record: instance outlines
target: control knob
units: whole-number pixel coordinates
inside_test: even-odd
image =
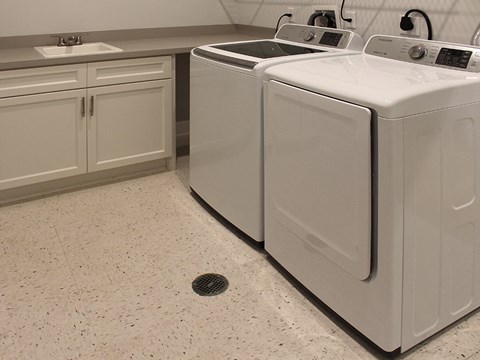
[[[421,44],[413,46],[409,49],[408,53],[411,59],[415,60],[419,60],[423,58],[427,53],[427,49],[426,49],[425,45]]]
[[[308,41],[312,40],[315,36],[315,32],[313,31],[309,31],[308,33],[304,34],[303,39],[305,40],[303,41]]]

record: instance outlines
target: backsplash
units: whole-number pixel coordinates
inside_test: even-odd
[[[354,30],[366,40],[373,34],[381,34],[400,35],[399,25],[401,16],[408,10],[413,8],[420,9],[426,12],[431,20],[433,29],[433,39],[451,42],[469,44],[473,34],[480,22],[480,0],[345,0],[344,11],[356,11],[357,28]],[[305,24],[312,11],[312,5],[336,5],[340,8],[341,0],[219,0],[229,9],[229,13],[235,24],[242,24],[274,28],[280,15],[287,12],[290,7],[294,8],[295,22]],[[424,22],[421,18],[421,37],[426,38],[428,33]]]

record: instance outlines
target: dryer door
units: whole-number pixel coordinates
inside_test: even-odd
[[[310,276],[319,276],[321,262],[330,261],[357,279],[363,280],[368,278],[371,271],[372,216],[371,123],[371,113],[369,109],[307,91],[275,81],[269,81],[266,95],[265,134],[266,224],[266,249],[281,264],[302,282],[301,276],[296,276],[295,265],[302,269],[309,268]],[[269,226],[280,226],[282,231],[270,231]],[[292,242],[298,243],[293,252]],[[314,264],[305,264],[310,261]]]

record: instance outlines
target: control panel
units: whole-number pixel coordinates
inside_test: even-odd
[[[275,39],[279,39],[298,43],[311,45],[331,47],[341,49],[346,49],[354,36],[353,32],[347,30],[327,28],[294,24],[285,24],[280,29],[275,36]]]
[[[364,49],[364,53],[381,57],[407,62],[457,70],[473,72],[480,72],[480,48],[466,45],[447,43],[435,41],[391,36],[376,35],[371,37]]]
[[[471,50],[459,50],[450,48],[442,47],[436,60],[436,64],[441,65],[451,66],[466,69],[473,53]]]

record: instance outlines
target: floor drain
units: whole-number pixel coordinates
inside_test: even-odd
[[[203,296],[213,296],[218,295],[222,293],[227,290],[229,284],[227,279],[222,275],[211,273],[198,276],[192,283],[192,288],[198,295]]]

